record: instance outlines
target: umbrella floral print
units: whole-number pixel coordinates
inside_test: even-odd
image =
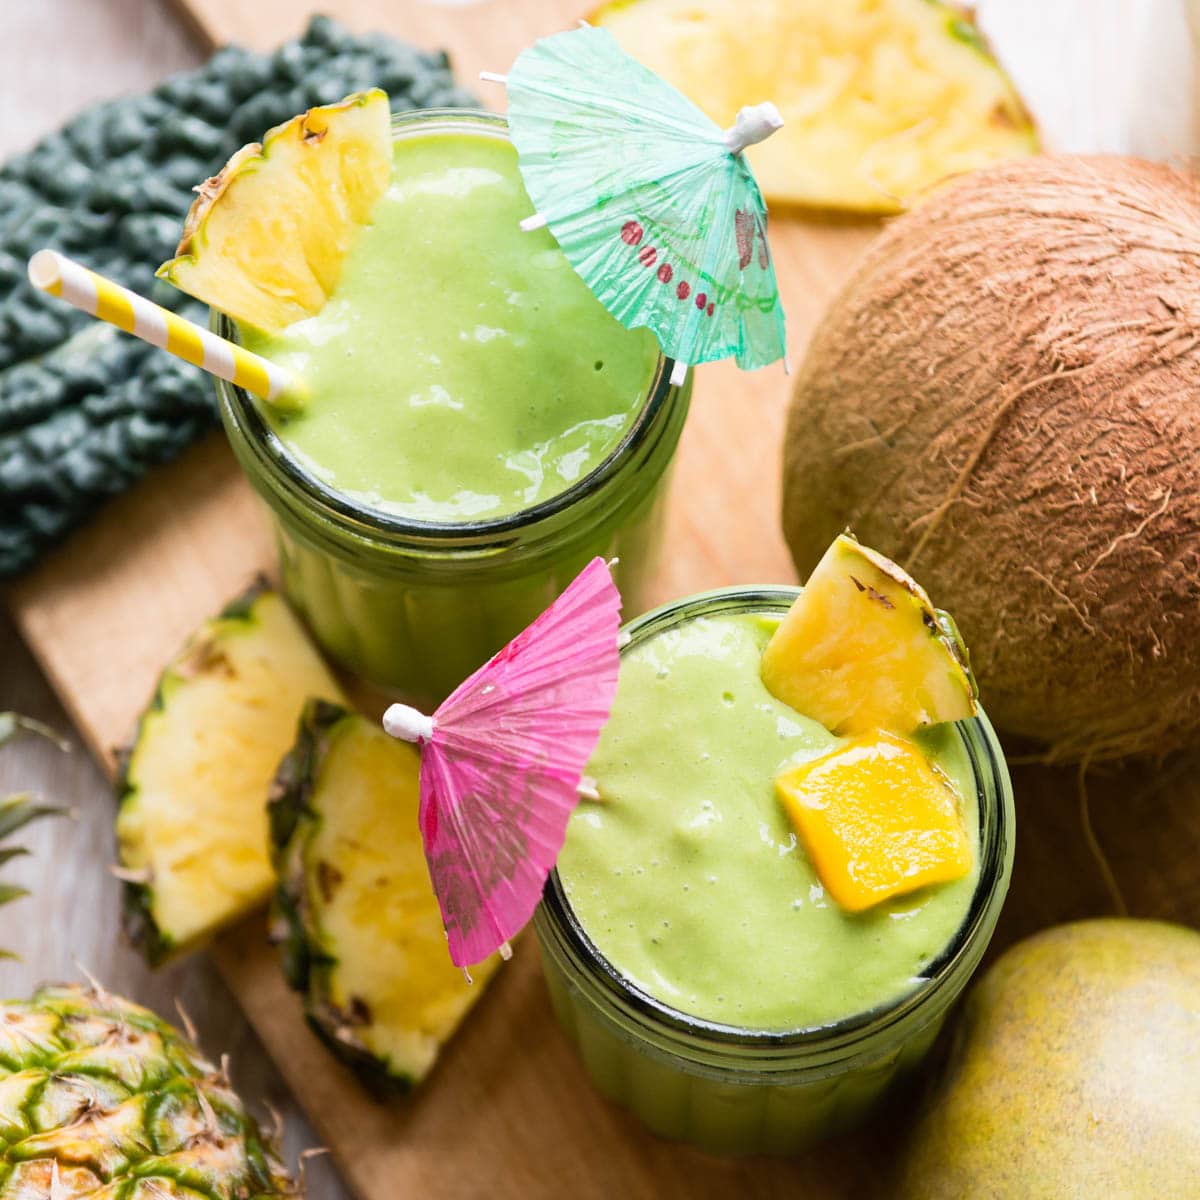
[[[778,129],[782,122],[772,104],[742,110],[734,127],[724,131],[672,86],[625,54],[607,30],[586,27],[545,38],[520,54],[507,78],[509,131],[518,152],[522,178],[538,212],[524,226],[547,224],[573,267],[603,304],[626,326],[649,326],[667,355],[685,366],[733,356],[741,368],[755,368],[785,356],[785,323],[767,238],[766,205],[741,150]]]
[[[382,719],[386,732],[421,746],[419,825],[434,890],[438,898],[452,961],[461,968],[481,961],[498,950],[507,958],[508,940],[529,921],[565,838],[568,819],[577,803],[583,771],[611,709],[617,685],[620,598],[607,563],[595,558],[545,612],[459,687],[430,717],[402,704],[391,705]]]

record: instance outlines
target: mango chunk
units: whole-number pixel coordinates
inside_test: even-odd
[[[844,909],[856,913],[896,896],[930,885],[963,878],[973,866],[973,850],[961,817],[958,794],[949,780],[934,768],[915,744],[883,730],[855,737],[825,755],[790,769],[776,778],[776,791],[827,893]]]
[[[764,649],[761,674],[765,686],[775,697],[839,735],[852,736],[883,728],[906,736],[925,726],[967,718],[976,712],[975,692],[965,648],[950,617],[934,608],[924,590],[894,562],[843,533],[831,544]]]

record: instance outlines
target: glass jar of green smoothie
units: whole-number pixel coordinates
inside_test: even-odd
[[[838,739],[769,695],[758,676],[762,649],[797,590],[727,589],[681,600],[630,623],[616,702],[588,771],[601,799],[580,804],[534,920],[555,1012],[601,1094],[630,1109],[656,1133],[720,1153],[787,1153],[858,1123],[925,1057],[950,1007],[978,965],[994,929],[1011,871],[1014,820],[1011,787],[998,741],[984,715],[916,735],[925,756],[954,783],[975,849],[974,869],[962,879],[894,898],[863,913],[844,912],[825,894],[773,791],[773,777],[780,764],[824,752]]]
[[[641,611],[660,538],[668,472],[687,411],[692,383],[671,387],[670,368],[649,331],[623,329],[574,274],[547,229],[521,232],[518,222],[532,211],[502,117],[468,110],[431,110],[395,116],[393,184],[351,249],[335,291],[321,312],[271,337],[215,317],[215,328],[295,370],[309,385],[310,399],[300,414],[277,413],[239,388],[217,383],[223,423],[242,467],[273,518],[283,587],[325,650],[350,669],[415,704],[434,705],[536,616],[593,556],[618,557],[617,578],[628,612]]]

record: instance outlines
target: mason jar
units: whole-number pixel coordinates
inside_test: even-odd
[[[544,971],[555,1014],[574,1044],[593,1083],[605,1097],[629,1109],[655,1133],[719,1153],[789,1153],[859,1123],[924,1059],[952,1004],[975,971],[991,937],[1008,887],[1012,864],[1014,813],[1010,780],[998,741],[983,713],[954,725],[972,768],[979,814],[979,877],[964,921],[913,988],[885,1005],[817,1027],[766,1030],[714,1023],[675,1009],[628,981],[598,950],[575,915],[556,871],[551,874],[534,920]],[[660,608],[629,623],[625,653],[666,630],[705,615],[785,613],[799,591],[792,588],[736,588],[701,594]]]
[[[680,387],[670,385],[673,362],[660,355],[637,416],[606,457],[566,490],[524,510],[493,519],[450,523],[409,520],[367,505],[325,484],[288,452],[248,392],[218,380],[220,415],[237,459],[272,518],[282,588],[328,655],[356,673],[412,704],[431,707],[535,618],[594,556],[619,559],[614,573],[628,613],[642,611],[661,538],[667,478],[691,397],[691,372]],[[393,139],[454,132],[506,139],[504,118],[470,110],[424,110],[393,116]],[[217,313],[212,327],[223,336],[237,338],[236,326]],[[531,376],[540,369],[536,351],[530,351]]]

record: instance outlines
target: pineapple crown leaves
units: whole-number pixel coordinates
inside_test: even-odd
[[[5,840],[31,822],[42,817],[63,814],[66,810],[61,807],[41,804],[30,793],[16,793],[0,799],[0,868],[17,857],[27,853],[24,847],[2,845]],[[24,734],[30,734],[44,738],[63,751],[70,751],[70,746],[55,730],[41,722],[14,712],[0,712],[0,747]],[[25,888],[0,882],[0,907],[28,894]],[[0,947],[0,959],[14,957],[9,952]]]
[[[0,842],[27,824],[43,816],[62,814],[65,810],[58,807],[38,804],[29,793],[19,793],[0,799]],[[26,888],[0,882],[0,907],[29,894]],[[0,867],[15,858],[29,852],[23,847],[12,847],[0,845]],[[12,953],[0,947],[0,959],[13,957]]]

